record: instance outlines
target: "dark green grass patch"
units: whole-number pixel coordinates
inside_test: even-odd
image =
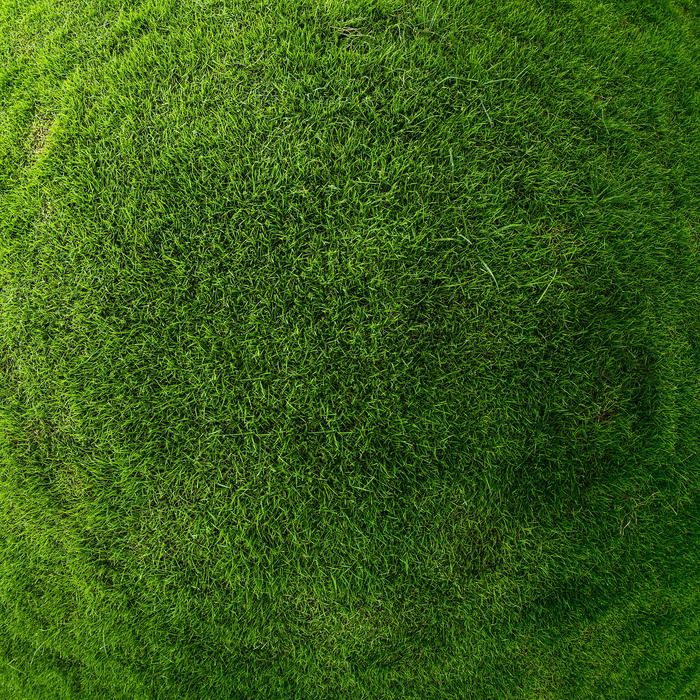
[[[697,554],[700,536],[700,113],[699,8],[695,0],[597,4],[553,1],[235,3],[220,1],[0,2],[0,690],[10,698],[222,698],[688,699],[700,693]]]

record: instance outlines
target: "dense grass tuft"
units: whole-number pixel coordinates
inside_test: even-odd
[[[21,699],[357,699],[690,700],[700,695],[700,388],[700,6],[696,0],[487,0],[417,3],[394,0],[232,2],[221,0],[0,0],[0,696]]]

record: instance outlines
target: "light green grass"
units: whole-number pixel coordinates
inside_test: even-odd
[[[700,695],[700,245],[700,6],[695,0],[607,2],[532,0],[312,2],[0,0],[0,697],[14,699],[167,700],[332,699],[692,700]]]

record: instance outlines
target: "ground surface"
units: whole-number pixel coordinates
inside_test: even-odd
[[[562,2],[535,0],[297,2],[0,0],[0,694],[4,699],[182,699],[551,699],[688,700],[700,696],[700,420],[700,7],[696,1]]]

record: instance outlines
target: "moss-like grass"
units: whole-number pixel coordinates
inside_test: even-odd
[[[327,699],[691,700],[700,696],[700,6],[696,0],[578,1],[535,0],[405,1],[0,0],[0,696],[10,699],[170,700]]]

